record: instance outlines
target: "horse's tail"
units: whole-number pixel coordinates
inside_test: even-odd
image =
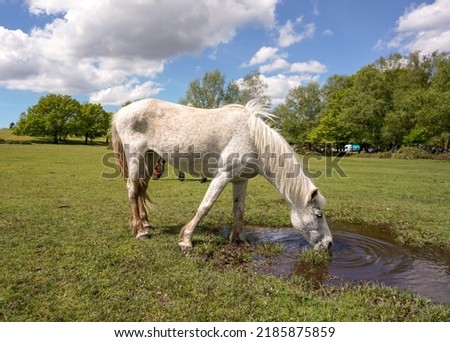
[[[116,120],[116,115],[114,115],[112,120],[111,129],[111,144],[116,158],[116,162],[119,167],[122,176],[126,179],[129,177],[127,160],[122,141],[118,133],[115,120]],[[139,179],[138,186],[138,195],[146,206],[150,208],[154,205],[153,204],[147,192],[148,182],[148,178]]]
[[[123,144],[117,131],[116,124],[116,115],[114,115],[112,120],[111,127],[111,144],[116,158],[116,162],[119,167],[121,174],[124,178],[128,178],[128,167],[125,152],[123,146]]]

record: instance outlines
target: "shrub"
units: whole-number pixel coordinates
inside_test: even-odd
[[[393,158],[398,159],[430,159],[432,158],[432,154],[430,152],[420,149],[413,147],[402,147],[397,151],[393,154]]]

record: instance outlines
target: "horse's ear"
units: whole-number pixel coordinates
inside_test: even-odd
[[[311,194],[310,201],[312,201],[316,198],[319,193],[319,191],[317,188],[313,190]]]
[[[326,205],[326,200],[323,195],[319,192],[319,188],[318,190],[317,188],[312,191],[310,199],[310,203],[314,201],[318,204],[318,205],[322,210]]]

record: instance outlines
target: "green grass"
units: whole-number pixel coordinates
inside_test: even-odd
[[[150,241],[142,242],[133,238],[128,228],[129,212],[125,182],[120,178],[109,180],[101,178],[102,172],[112,172],[102,164],[103,155],[112,151],[100,146],[32,145],[0,145],[0,241],[2,260],[0,267],[0,316],[2,321],[449,321],[450,307],[433,304],[408,292],[372,284],[311,289],[302,278],[295,277],[288,281],[269,276],[263,276],[238,267],[224,267],[225,262],[249,262],[249,253],[242,249],[236,252],[220,234],[218,229],[231,223],[231,190],[228,186],[212,210],[194,234],[194,252],[189,256],[183,256],[177,245],[179,230],[193,215],[208,185],[188,178],[183,184],[172,177],[151,183],[149,192],[156,206],[149,216],[154,227]],[[322,177],[316,181],[328,199],[328,213],[336,219],[357,222],[379,222],[393,225],[402,241],[444,246],[449,244],[448,217],[441,213],[448,210],[448,164],[428,161],[393,161],[348,159],[341,164],[350,178]],[[289,226],[288,208],[268,182],[259,177],[249,183],[245,224],[268,226]],[[281,251],[275,246],[262,246],[259,253],[271,256]],[[319,162],[313,166],[323,170],[327,165]],[[405,234],[406,228],[413,233]]]
[[[0,130],[0,141],[3,140],[7,142],[30,142],[34,139],[36,139],[36,138],[28,136],[20,136],[14,135],[10,129],[2,128]]]
[[[23,144],[40,143],[38,144],[48,143],[53,144],[53,137],[43,137],[21,136],[13,134],[12,130],[5,128],[0,128],[0,143],[15,144]],[[72,136],[67,138],[63,143],[66,144],[85,144],[85,139],[82,137],[74,137]],[[98,145],[107,145],[105,137],[101,138],[94,139],[93,144]],[[91,144],[90,139],[87,144]]]
[[[344,158],[338,164],[348,177],[340,177],[334,171],[331,177],[322,177],[316,180],[317,184],[328,199],[327,214],[335,220],[361,224],[377,224],[389,226],[394,232],[400,242],[413,245],[427,244],[450,249],[450,216],[448,212],[448,203],[450,203],[450,183],[447,178],[450,173],[450,165],[449,161],[425,160],[400,160],[378,159]],[[326,167],[332,165],[329,159],[325,159],[312,164],[310,168],[320,170],[325,173]]]
[[[325,265],[331,260],[331,254],[326,250],[325,250],[303,249],[299,254],[299,261],[312,267],[316,266]]]

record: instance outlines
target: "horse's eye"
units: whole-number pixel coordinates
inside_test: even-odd
[[[316,211],[315,214],[316,217],[319,218],[323,217],[323,213],[320,211]]]

